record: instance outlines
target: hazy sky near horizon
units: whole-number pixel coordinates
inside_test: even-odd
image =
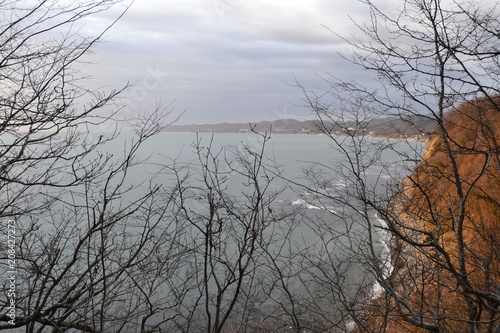
[[[95,64],[85,68],[98,86],[115,89],[128,82],[135,83],[124,96],[130,113],[140,109],[147,112],[160,99],[164,105],[174,102],[176,112],[186,111],[179,123],[253,122],[263,120],[308,116],[309,110],[301,106],[302,92],[292,84],[297,80],[308,88],[321,87],[324,83],[319,76],[329,74],[348,79],[362,79],[366,72],[350,64],[337,53],[348,51],[346,43],[332,32],[347,36],[355,30],[351,19],[361,22],[367,19],[368,8],[357,1],[333,0],[299,0],[277,1],[251,0],[136,0],[125,14],[106,34],[103,43],[98,45],[89,60]],[[117,7],[85,24],[89,32],[98,31],[116,17],[122,8]]]

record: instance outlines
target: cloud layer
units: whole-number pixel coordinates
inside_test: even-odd
[[[346,50],[346,44],[332,32],[347,36],[354,27],[349,17],[365,14],[367,9],[356,2],[316,0],[300,1],[226,0],[141,0],[135,2],[121,19],[107,34],[105,40],[90,58],[95,64],[87,69],[99,85],[119,86],[129,82],[136,83],[129,92],[128,100],[136,101],[130,107],[144,110],[151,107],[157,99],[167,103],[175,99],[176,110],[186,110],[181,123],[202,123],[255,121],[306,115],[309,111],[300,107],[301,92],[293,86],[295,79],[308,86],[322,84],[317,76],[327,72],[337,76],[353,76],[356,69],[336,54]],[[86,27],[91,33],[102,28],[119,14],[120,7],[88,23]]]

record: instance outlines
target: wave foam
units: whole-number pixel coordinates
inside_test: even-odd
[[[323,207],[314,205],[310,203],[305,200],[301,199],[297,199],[290,204],[293,206],[300,206],[308,208],[306,209],[318,210],[327,211],[331,213],[336,214],[337,212],[332,208],[334,207]]]

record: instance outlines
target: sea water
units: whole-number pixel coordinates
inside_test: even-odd
[[[316,252],[339,260],[354,261],[352,257],[357,250],[351,247],[362,246],[373,247],[376,255],[383,257],[380,263],[383,275],[388,276],[392,270],[390,259],[390,234],[385,230],[386,225],[373,210],[364,210],[363,203],[348,198],[359,196],[358,190],[363,186],[372,200],[385,200],[391,195],[391,189],[398,186],[401,179],[411,173],[418,161],[425,147],[425,143],[415,141],[380,138],[369,138],[329,137],[325,135],[301,135],[273,134],[265,145],[264,156],[264,164],[279,173],[273,183],[274,188],[282,190],[276,201],[280,206],[302,209],[305,223],[296,226],[292,236],[296,239],[291,243],[297,244],[297,250],[330,243]],[[153,160],[160,157],[196,165],[195,143],[202,147],[210,146],[213,154],[227,149],[231,151],[248,149],[257,152],[261,151],[263,140],[261,136],[251,133],[212,134],[208,133],[160,133],[147,142],[140,154],[150,154]],[[239,192],[244,190],[244,179],[231,174],[227,190],[237,197]],[[230,152],[220,154],[221,163],[218,167],[222,173],[229,169],[226,163],[234,157]],[[382,293],[380,284],[373,280],[372,300]],[[367,255],[368,249],[361,249],[361,255]],[[357,270],[353,268],[353,274],[360,274]],[[373,238],[366,239],[369,232]],[[327,251],[338,252],[334,254]]]
[[[299,294],[308,292],[311,286],[301,285],[300,281],[321,281],[319,264],[334,259],[332,264],[344,269],[342,273],[349,283],[346,288],[352,287],[351,282],[357,280],[373,285],[372,299],[380,294],[380,285],[372,278],[364,279],[362,270],[356,264],[363,259],[353,256],[359,251],[363,256],[365,249],[357,249],[365,245],[374,247],[375,254],[382,258],[381,263],[384,274],[390,274],[391,266],[389,251],[390,242],[389,235],[383,231],[384,223],[373,211],[366,211],[354,200],[350,201],[348,196],[354,193],[361,180],[372,194],[383,198],[387,190],[410,172],[423,150],[424,144],[416,142],[392,140],[381,138],[367,138],[354,142],[347,138],[316,135],[282,135],[272,135],[265,145],[263,162],[270,170],[274,170],[272,188],[280,192],[272,209],[291,209],[302,215],[301,222],[295,225],[289,244],[288,252],[308,251],[310,262],[309,271],[301,272],[296,281],[291,281],[291,287]],[[156,182],[168,188],[176,185],[171,173],[173,164],[200,171],[201,166],[195,151],[201,147],[203,155],[210,148],[213,154],[219,154],[220,163],[217,167],[219,172],[228,174],[226,190],[236,199],[241,198],[246,189],[245,178],[230,170],[240,170],[234,158],[234,151],[247,151],[260,152],[263,144],[263,137],[252,133],[215,134],[177,133],[162,132],[146,140],[137,153],[137,158],[146,162],[130,170],[129,182],[136,184],[148,184],[147,180],[153,176]],[[136,141],[133,134],[123,133],[116,141],[106,144],[102,149],[118,157]],[[123,200],[134,200],[134,191],[123,196]],[[294,267],[283,267],[292,274]],[[373,237],[372,241],[367,241],[369,232]],[[317,255],[317,261],[310,259],[311,255]],[[317,286],[318,295],[323,291]],[[196,174],[191,181],[197,182]],[[356,292],[347,290],[346,294]]]

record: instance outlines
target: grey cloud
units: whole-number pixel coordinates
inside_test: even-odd
[[[311,1],[313,7],[305,11],[302,2],[289,2],[302,7],[290,8],[286,5],[272,6],[262,1],[243,1],[240,7],[220,18],[209,1],[195,0],[184,0],[153,1],[147,0],[136,8],[132,7],[119,23],[110,30],[105,43],[99,46],[96,54],[91,57],[101,82],[111,85],[128,81],[139,81],[147,74],[146,67],[160,68],[166,75],[158,86],[150,90],[142,106],[147,109],[158,98],[168,102],[174,98],[179,109],[188,109],[182,122],[256,121],[276,117],[276,109],[288,108],[291,113],[303,113],[308,111],[294,106],[300,99],[300,91],[289,86],[286,82],[293,82],[294,76],[301,81],[313,84],[319,80],[315,73],[333,72],[340,74],[354,70],[335,54],[342,49],[342,41],[323,26],[329,18],[330,1]],[[341,25],[339,17],[348,15],[337,11],[331,15],[335,25]],[[147,6],[148,1],[156,6]]]

